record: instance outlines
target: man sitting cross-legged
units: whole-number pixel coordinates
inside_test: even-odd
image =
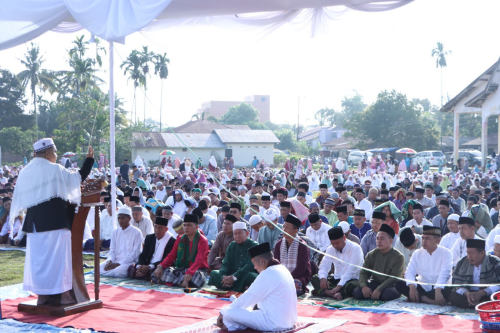
[[[441,227],[433,226],[423,225],[422,248],[415,251],[411,258],[405,273],[405,279],[411,281],[417,281],[429,284],[420,284],[409,282],[399,281],[396,287],[398,291],[408,297],[409,302],[421,302],[438,305],[445,305],[446,301],[447,291],[443,286],[447,283],[451,276],[452,266],[452,256],[451,251],[439,245],[441,238]]]
[[[248,250],[253,265],[259,274],[250,287],[239,297],[231,304],[221,309],[217,324],[221,329],[232,331],[237,330],[252,329],[262,331],[278,331],[287,330],[293,328],[297,320],[297,303],[296,290],[294,280],[288,269],[275,260],[270,248],[269,243],[266,242],[253,247]]]
[[[458,262],[452,275],[452,284],[490,284],[493,286],[485,287],[456,287],[452,289],[449,299],[451,304],[463,308],[472,308],[482,302],[489,300],[491,294],[500,290],[500,286],[498,284],[500,280],[500,258],[485,253],[485,241],[480,239],[466,239],[467,255]]]
[[[169,254],[173,247],[176,239],[173,236],[168,229],[168,219],[159,216],[155,218],[154,229],[154,233],[146,236],[142,253],[140,255],[137,264],[130,265],[128,272],[128,276],[132,278],[151,280],[151,274],[160,262]]]
[[[100,269],[101,275],[113,277],[126,277],[128,268],[132,264],[136,262],[141,251],[143,238],[140,230],[130,224],[132,217],[132,212],[130,208],[126,206],[122,206],[118,211],[118,218],[119,228],[114,230],[111,239],[110,250],[107,260],[101,264]]]
[[[319,267],[319,273],[312,278],[312,282],[314,289],[313,294],[321,295],[325,294],[338,300],[351,296],[353,289],[357,286],[359,277],[360,270],[357,266],[362,266],[364,261],[362,249],[359,245],[347,239],[341,227],[337,226],[329,230],[328,234],[331,244],[326,250],[326,254],[323,258]],[[334,264],[334,272],[333,276],[328,276],[330,269]]]
[[[258,244],[249,238],[249,233],[245,222],[234,222],[233,226],[233,234],[234,240],[227,249],[220,270],[215,270],[210,273],[209,285],[213,285],[220,289],[227,289],[239,292],[243,291],[248,288],[257,276],[248,253],[248,249]]]
[[[208,262],[210,270],[215,270],[220,269],[223,260],[226,254],[229,244],[234,240],[233,233],[233,224],[237,221],[236,217],[228,213],[224,219],[222,226],[222,230],[218,234],[208,256]]]
[[[310,257],[309,252],[309,248],[297,239],[298,232],[302,222],[295,216],[291,214],[288,214],[283,225],[284,234],[283,238],[276,243],[274,250],[274,256],[287,268],[288,268],[294,278],[297,290],[297,295],[301,295],[305,293],[307,284],[309,283],[312,274]]]
[[[376,248],[366,255],[363,267],[385,274],[385,275],[376,274],[366,270],[361,270],[359,280],[360,286],[353,290],[353,297],[359,299],[367,299],[387,301],[400,297],[400,293],[395,288],[396,279],[389,276],[401,277],[404,269],[404,259],[403,255],[392,247],[392,245],[395,234],[394,230],[388,224],[382,224],[376,236]]]
[[[185,214],[183,226],[184,234],[177,238],[172,250],[156,269],[153,274],[152,279],[155,282],[160,281],[166,283],[170,283],[176,286],[181,286],[185,288],[192,286],[199,288],[204,285],[206,278],[206,271],[208,268],[207,258],[209,249],[207,237],[203,236],[198,228],[198,216],[193,214]]]

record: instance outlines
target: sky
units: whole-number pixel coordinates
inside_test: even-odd
[[[433,104],[440,105],[440,74],[430,53],[439,40],[451,52],[447,57],[448,66],[443,73],[444,95],[452,98],[495,62],[500,55],[500,44],[498,40],[498,14],[500,10],[500,0],[416,0],[406,6],[387,12],[367,13],[337,7],[330,11],[329,17],[312,33],[312,23],[304,17],[272,30],[261,27],[242,25],[186,25],[145,30],[128,36],[124,44],[115,44],[115,91],[125,102],[126,109],[132,110],[133,85],[123,74],[119,67],[131,50],[147,45],[153,51],[167,54],[170,59],[169,76],[164,85],[162,120],[164,126],[178,126],[191,119],[204,102],[212,100],[242,100],[254,94],[271,95],[271,122],[296,124],[298,111],[301,125],[314,125],[314,112],[325,107],[340,110],[342,98],[356,92],[363,96],[365,103],[373,103],[381,90],[394,89],[404,93],[410,98],[429,98]],[[67,68],[67,53],[74,38],[83,33],[90,37],[89,32],[82,31],[70,34],[49,32],[35,39],[45,60],[45,68],[59,70]],[[29,43],[0,52],[0,66],[16,73],[23,69],[20,61],[28,47]],[[158,121],[160,106],[160,79],[150,78],[146,99],[146,116]],[[142,118],[144,101],[142,90],[137,90],[137,112]],[[109,68],[107,59],[99,75],[107,85]]]

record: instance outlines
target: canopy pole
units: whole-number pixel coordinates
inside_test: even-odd
[[[116,217],[116,178],[115,155],[115,113],[114,84],[114,45],[113,41],[109,41],[109,107],[110,121],[109,119],[110,127],[110,163],[111,185],[111,198],[112,216],[112,220],[115,221]]]

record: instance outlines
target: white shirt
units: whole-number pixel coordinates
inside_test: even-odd
[[[157,190],[155,194],[155,199],[159,201],[162,201],[163,203],[163,200],[166,194],[167,193],[165,188],[162,189],[164,190]]]
[[[410,220],[407,223],[406,221],[405,227],[418,227],[423,228],[424,225],[431,226],[433,226],[433,223],[428,220],[424,218],[420,224],[414,219]]]
[[[154,228],[151,219],[147,218],[143,216],[141,220],[136,222],[133,218],[131,221],[131,225],[138,228],[141,232],[144,240],[146,235],[154,233]]]
[[[171,233],[167,231],[164,236],[160,239],[159,240],[155,238],[155,250],[152,257],[150,264],[158,262],[162,260],[163,254],[166,246],[169,240],[173,237]]]
[[[177,232],[175,231],[173,226],[176,221],[181,220],[181,219],[178,215],[174,214],[172,214],[172,216],[168,221],[168,230],[173,236],[173,237],[177,238]]]
[[[496,235],[500,235],[500,224],[498,224],[495,228],[491,230],[487,238],[486,239],[486,244],[485,248],[487,253],[493,251],[495,243],[494,244],[494,239]]]
[[[372,215],[373,207],[370,201],[369,201],[365,198],[358,203],[357,201],[355,204],[355,208],[358,209],[363,209],[365,212],[365,216],[367,221],[371,220]]]
[[[442,238],[439,245],[443,247],[447,248],[451,250],[453,246],[457,239],[460,239],[460,233],[458,232],[456,233],[450,232],[445,235]]]
[[[321,226],[318,230],[314,230],[311,226],[308,227],[306,231],[306,235],[320,250],[324,252],[331,243],[328,235],[328,231],[332,228],[331,226],[325,223],[321,222],[321,220],[320,219]]]
[[[108,255],[108,261],[122,265],[129,265],[136,262],[141,252],[143,239],[141,231],[136,227],[130,225],[124,230],[120,227],[114,230],[111,240],[110,251]]]
[[[257,305],[262,316],[273,330],[282,330],[294,327],[297,320],[297,300],[295,284],[292,275],[285,266],[279,264],[270,266],[260,273],[247,290],[231,304],[225,307],[221,310],[221,314],[225,317],[225,313],[234,308],[247,309]]]
[[[103,240],[107,240],[111,239],[113,231],[118,227],[118,222],[116,216],[114,220],[112,218],[108,213],[107,209],[106,209],[101,212],[100,221],[100,239]],[[93,219],[89,221],[88,222],[89,226],[91,230],[95,230],[95,224]]]
[[[417,234],[415,234],[415,239],[416,237],[417,244],[416,248],[411,250],[405,247],[401,242],[399,237],[395,243],[394,248],[402,253],[404,257],[404,263],[405,267],[408,265],[412,256],[415,252],[416,250],[420,249],[422,244],[422,240],[421,235]]]
[[[415,251],[411,258],[405,273],[405,279],[410,280],[416,280],[421,282],[432,283],[437,287],[445,288],[439,285],[447,284],[451,277],[452,267],[452,255],[451,251],[439,245],[431,255],[424,247]],[[431,291],[434,286],[428,285],[421,285],[422,288],[427,291]],[[416,283],[407,282],[407,285],[416,285]]]
[[[329,256],[324,256],[320,264],[318,275],[320,279],[328,278],[327,277],[333,263],[335,265],[334,278],[340,280],[338,284],[344,286],[350,279],[359,279],[360,268],[355,267],[353,265],[362,266],[364,261],[363,251],[359,245],[349,240],[346,240],[346,244],[341,252],[338,251],[330,245],[326,250],[326,252]],[[329,257],[332,256],[348,263],[346,263],[340,261]],[[354,265],[347,264],[349,263]]]
[[[466,256],[467,254],[466,249],[467,251],[466,241],[460,237],[460,238],[456,240],[452,248],[451,249],[453,257],[453,267],[455,267],[459,260]],[[476,235],[474,235],[474,239],[482,239]]]

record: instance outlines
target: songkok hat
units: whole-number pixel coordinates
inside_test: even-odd
[[[386,224],[382,224],[380,228],[379,232],[384,232],[388,234],[391,238],[394,238],[395,236],[395,232],[390,226]]]
[[[355,192],[358,193],[364,193],[364,190],[361,188],[356,188]]]
[[[225,218],[224,219],[224,220],[228,220],[233,223],[234,223],[239,220],[235,217],[235,216],[231,214],[227,214]]]
[[[278,212],[277,214],[276,210],[270,208],[265,211],[265,217],[269,220],[274,222],[278,217]]]
[[[136,203],[140,202],[140,200],[138,196],[132,196],[134,195],[130,196],[130,200],[128,201],[134,202],[138,202]]]
[[[336,211],[339,212],[343,213],[347,213],[347,206],[343,205],[342,205],[338,207],[337,207]]]
[[[140,206],[134,206],[133,208],[132,206],[132,211],[136,211],[137,213],[137,211],[142,212],[142,207]]]
[[[340,227],[341,227],[345,235],[350,229],[350,226],[348,222],[344,221],[342,221],[337,225]]]
[[[267,195],[262,195],[261,197],[261,201],[270,201],[271,199],[271,198],[269,194],[265,194]]]
[[[412,245],[415,241],[415,236],[411,228],[409,227],[405,227],[403,228],[402,228],[399,235],[401,243],[406,247],[408,247]]]
[[[298,229],[302,226],[301,222],[296,216],[292,214],[288,214],[286,218],[285,217],[285,222],[291,223],[293,225]]]
[[[421,210],[422,211],[424,210],[423,206],[419,203],[417,203],[413,205],[413,209]]]
[[[423,234],[426,235],[430,235],[437,236],[441,237],[441,231],[440,227],[424,225],[423,228]]]
[[[42,138],[35,142],[33,146],[34,150],[35,153],[43,151],[51,147],[56,147],[52,138]]]
[[[336,203],[332,200],[334,199],[328,198],[327,198],[324,203],[325,205],[329,205],[334,206],[335,204]]]
[[[109,197],[105,197],[104,200],[105,204],[106,203],[111,201],[111,198]]]
[[[118,215],[122,214],[125,215],[129,215],[127,216],[132,217],[132,213],[130,208],[127,206],[124,206],[120,207],[117,213]]]
[[[284,207],[289,208],[291,207],[291,203],[288,201],[284,201],[280,202],[280,207]]]
[[[322,188],[328,189],[326,188],[328,188],[327,184],[322,183],[322,184],[319,185],[320,190]]]
[[[248,252],[251,258],[253,258],[257,256],[271,252],[270,246],[268,242],[264,242],[264,243],[257,245],[254,246],[248,249]]]
[[[297,196],[303,197],[306,197],[306,193],[304,192],[299,192],[298,191]]]
[[[198,215],[192,214],[186,214],[184,217],[184,222],[199,224],[199,220]]]
[[[230,205],[230,208],[235,208],[239,210],[240,212],[241,210],[241,204],[236,202],[232,202]]]
[[[466,243],[467,248],[475,248],[479,250],[485,250],[485,241],[481,239],[468,239],[467,238]]]
[[[330,240],[335,240],[344,237],[344,233],[341,227],[339,225],[328,230],[328,235]]]
[[[386,216],[386,214],[382,212],[374,211],[372,214],[372,218],[380,219],[385,220]]]
[[[460,218],[459,216],[459,220],[458,223],[461,224],[467,224],[472,226],[476,225],[475,224],[473,219],[469,217],[461,216]]]
[[[230,206],[226,204],[227,205],[222,206],[221,211],[224,212],[229,212],[230,208]]]
[[[164,226],[168,226],[168,219],[161,217],[157,216],[155,220],[155,224],[161,225]]]
[[[175,232],[178,233],[179,233],[183,226],[183,220],[179,219],[180,220],[175,221],[172,226]]]
[[[314,213],[308,216],[309,223],[312,224],[317,222],[320,221],[320,217],[319,214],[315,213]]]
[[[443,205],[448,207],[450,206],[450,202],[447,200],[444,199],[439,201],[439,205]]]
[[[203,217],[203,213],[202,210],[199,207],[195,208],[192,212],[192,214],[197,216],[198,218],[198,220],[202,218]]]
[[[200,202],[198,204],[198,209],[199,207],[202,211],[208,209],[208,206],[205,200],[200,200]]]
[[[261,222],[262,222],[262,217],[261,219],[260,215],[253,215],[249,218],[249,222],[250,226],[253,226]]]
[[[335,192],[340,193],[346,190],[343,186],[339,186],[335,188]]]
[[[240,230],[247,230],[247,226],[245,222],[240,221],[238,222],[233,223],[233,231]]]
[[[500,244],[500,234],[499,234],[495,236],[494,239],[494,244]]]
[[[460,218],[461,217],[457,214],[452,214],[448,216],[447,221],[454,220],[452,221],[456,221],[458,222]]]
[[[277,194],[281,194],[285,196],[288,196],[288,193],[287,189],[283,188],[281,188],[277,190]]]
[[[363,209],[355,209],[353,215],[354,216],[360,216],[365,217],[365,210]]]

